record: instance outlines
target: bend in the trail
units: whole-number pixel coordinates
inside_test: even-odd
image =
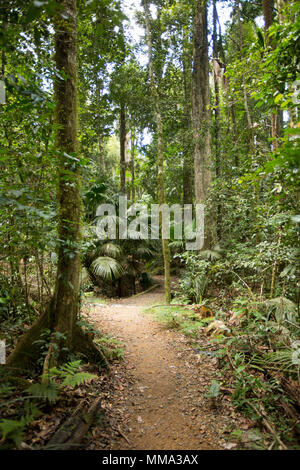
[[[206,395],[212,379],[216,378],[217,371],[215,357],[197,355],[187,340],[181,333],[167,330],[142,311],[146,306],[164,302],[163,286],[139,296],[113,302],[105,307],[94,307],[90,313],[90,317],[104,333],[109,334],[125,343],[126,347],[124,360],[117,364],[113,370],[117,384],[111,398],[112,414],[114,409],[124,418],[114,426],[119,431],[106,448],[115,449],[150,450],[158,450],[223,449],[226,443],[225,437],[233,422],[242,427],[244,419],[235,413],[229,400],[224,400],[216,406]],[[98,439],[93,442],[92,448],[104,448]]]

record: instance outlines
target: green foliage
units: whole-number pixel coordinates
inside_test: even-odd
[[[187,336],[194,337],[198,336],[202,328],[211,322],[214,318],[209,318],[201,319],[201,317],[192,313],[187,308],[174,306],[152,306],[154,307],[147,308],[144,312],[154,315],[155,319],[160,323],[164,325],[168,329],[174,329],[180,331]]]
[[[217,398],[220,394],[220,384],[218,381],[214,380],[212,380],[211,385],[209,391],[206,395],[209,398],[213,398],[213,399]]]
[[[2,436],[1,442],[8,440],[13,441],[18,448],[23,440],[26,428],[32,421],[42,414],[38,408],[32,403],[27,401],[25,404],[24,414],[21,418],[17,420],[9,419],[2,419],[0,422],[0,428]]]
[[[51,354],[54,360],[58,359],[58,358],[61,353],[65,354],[69,352],[67,348],[61,346],[61,341],[66,341],[66,334],[59,332],[52,332],[48,329],[45,329],[41,334],[39,339],[33,343],[40,345],[40,355],[39,364],[42,366],[49,351],[50,346],[51,344]]]
[[[90,268],[93,274],[99,276],[105,280],[112,281],[121,277],[123,273],[123,268],[118,261],[110,257],[106,257],[102,256],[95,259],[91,264]]]
[[[125,350],[125,347],[123,343],[110,336],[100,336],[96,341],[96,342],[103,352],[105,356],[109,359],[116,359],[118,360],[123,359],[124,354]]]
[[[297,305],[289,299],[282,297],[277,298],[269,299],[263,303],[266,307],[268,316],[274,314],[275,318],[278,322],[283,322],[284,320],[288,320],[293,322],[297,321],[298,316],[298,312]]]
[[[50,403],[54,403],[56,400],[58,396],[59,391],[59,387],[57,383],[51,380],[46,381],[48,382],[42,383],[37,383],[33,384],[27,389],[27,393],[34,398],[46,400]]]
[[[216,261],[222,258],[223,252],[218,245],[212,250],[206,250],[202,251],[198,254],[194,252],[185,252],[181,254],[175,255],[175,258],[179,258],[182,263],[184,263],[184,273],[180,280],[177,295],[179,299],[193,303],[203,303],[204,298],[207,288],[212,280]]]
[[[76,360],[78,361],[73,361],[65,364],[59,367],[60,368],[54,367],[49,370],[49,376],[52,379],[56,377],[63,380],[60,385],[63,388],[69,386],[73,388],[97,378],[97,376],[93,374],[85,372],[78,372],[78,370],[81,366],[81,360]]]
[[[76,360],[65,364],[59,367],[54,367],[49,370],[47,374],[47,381],[44,377],[42,382],[33,384],[27,389],[27,393],[38,399],[43,399],[53,403],[55,402],[58,396],[59,392],[69,386],[69,387],[74,388],[80,385],[88,382],[96,378],[97,376],[90,373],[79,371],[79,369],[82,365],[80,360]],[[58,384],[55,379],[60,379]]]

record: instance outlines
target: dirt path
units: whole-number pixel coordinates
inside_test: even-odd
[[[212,379],[216,377],[215,359],[205,355],[201,356],[197,355],[184,336],[177,332],[166,330],[148,315],[142,312],[145,307],[158,303],[164,303],[163,288],[158,288],[151,292],[102,307],[95,306],[90,313],[89,317],[104,333],[109,334],[126,344],[125,357],[113,369],[116,385],[111,397],[111,407],[122,417],[118,424],[119,433],[110,441],[107,448],[118,450],[130,449],[134,450],[219,449],[224,448],[226,442],[224,438],[233,420],[243,425],[243,419],[236,415],[227,397],[216,409],[205,395]],[[95,439],[92,448],[100,446]]]

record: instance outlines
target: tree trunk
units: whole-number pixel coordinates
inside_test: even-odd
[[[220,143],[219,139],[220,125],[220,96],[219,77],[218,73],[219,67],[218,35],[217,32],[217,13],[216,0],[214,0],[213,5],[213,69],[214,91],[215,96],[214,109],[214,138],[215,160],[215,172],[216,178],[220,178],[221,174],[220,161]],[[217,237],[219,241],[221,239],[222,227],[222,218],[221,205],[219,201],[217,201],[217,214],[216,227]]]
[[[194,184],[193,177],[193,164],[192,157],[191,134],[191,109],[190,105],[191,87],[191,72],[192,64],[188,48],[189,44],[188,30],[184,26],[183,37],[183,47],[182,62],[183,70],[184,92],[184,133],[183,142],[184,140],[183,157],[183,204],[193,204],[193,188]]]
[[[265,41],[266,47],[272,46],[272,41],[271,41],[268,33],[269,29],[273,22],[273,8],[274,4],[273,0],[262,0],[263,11],[264,17],[265,37]],[[279,110],[276,105],[271,111],[271,132],[273,148],[275,151],[278,147],[278,140],[280,136],[280,115]]]
[[[125,195],[126,185],[126,113],[125,106],[122,102],[120,110],[120,189],[121,193]]]
[[[197,0],[195,7],[193,31],[194,36],[193,41],[193,65],[192,88],[192,111],[193,133],[194,155],[195,200],[196,204],[205,204],[212,177],[211,162],[210,112],[209,108],[210,102],[209,73],[207,16],[207,2]],[[207,219],[205,225],[205,247],[209,246],[211,242],[211,222]]]
[[[63,12],[63,16],[59,13],[55,18],[55,62],[58,73],[66,78],[56,78],[55,85],[57,140],[56,140],[59,162],[59,179],[58,202],[59,212],[58,239],[60,240],[58,248],[58,264],[55,290],[52,302],[52,319],[55,330],[67,334],[67,347],[72,348],[74,322],[78,312],[79,302],[80,256],[79,250],[80,238],[81,206],[80,191],[80,167],[74,158],[78,149],[77,132],[77,40],[76,17],[76,0],[60,0]]]
[[[263,13],[264,17],[265,27],[265,31],[267,32],[269,28],[272,24],[273,20],[272,21],[273,7],[273,0],[262,0]]]
[[[243,93],[244,107],[247,120],[248,132],[249,140],[249,144],[251,156],[253,156],[255,152],[255,146],[254,142],[253,129],[252,120],[249,108],[248,101],[246,86],[245,77],[242,72],[243,89]],[[243,45],[243,35],[241,18],[240,5],[240,0],[235,0],[235,4],[237,15],[238,24],[239,32],[239,49],[242,57]]]
[[[132,203],[135,203],[135,142],[133,132],[131,135],[131,158],[130,162],[131,172],[131,197]]]
[[[158,175],[157,179],[158,191],[158,200],[160,205],[165,204],[164,183],[164,174],[163,170],[164,160],[164,144],[163,133],[162,118],[160,108],[160,98],[155,80],[153,62],[152,42],[150,20],[150,13],[148,1],[144,0],[143,3],[145,13],[146,31],[146,36],[148,49],[149,67],[149,71],[153,104],[157,130],[158,145],[157,154]],[[170,249],[168,240],[162,238],[162,249],[164,261],[165,283],[165,294],[166,302],[170,303],[171,298],[170,287]],[[160,215],[160,226],[161,224],[161,213]]]
[[[103,177],[103,175],[105,172],[105,153],[104,140],[103,135],[100,134],[98,139],[99,157],[99,178]]]
[[[57,132],[56,141],[57,149],[59,186],[58,191],[58,261],[55,289],[50,306],[21,339],[12,353],[8,358],[7,365],[11,367],[28,367],[36,365],[36,361],[40,356],[40,345],[35,342],[45,329],[64,334],[65,340],[60,340],[60,345],[71,351],[81,352],[94,359],[103,362],[103,355],[99,352],[90,339],[76,324],[76,320],[79,309],[80,261],[80,234],[81,212],[80,183],[80,167],[77,157],[77,95],[76,82],[77,78],[76,15],[76,0],[59,0],[62,10],[54,17],[55,39],[55,61],[58,74],[55,80],[56,118]],[[59,359],[51,356],[52,346],[51,342],[47,357],[47,367],[51,366],[54,362],[64,360],[64,355],[61,347]]]

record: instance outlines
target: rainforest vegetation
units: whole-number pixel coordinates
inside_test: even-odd
[[[300,94],[300,3],[296,0],[14,0],[0,0],[0,338],[1,342],[0,391],[1,402],[0,443],[2,449],[62,448],[70,440],[87,447],[94,423],[99,417],[100,391],[108,370],[124,360],[124,345],[95,326],[86,313],[90,305],[105,310],[107,304],[155,291],[159,283],[165,289],[161,301],[146,311],[164,329],[185,336],[192,350],[205,337],[207,354],[214,354],[217,377],[208,385],[206,400],[216,407],[226,400],[257,429],[247,448],[298,449],[300,432],[300,214],[299,210],[300,178],[299,114]],[[170,238],[162,237],[163,214],[158,217],[157,237],[123,237],[124,212],[129,222],[134,220],[132,204],[140,211],[159,205],[191,205],[195,229],[197,207],[204,206],[203,246],[195,250],[188,250],[189,228],[185,224],[181,238],[171,215]],[[103,204],[115,210],[106,216],[107,226],[116,226],[115,237],[100,237],[96,227],[103,218],[98,209]],[[234,429],[226,448],[245,448],[244,429]],[[73,412],[83,395],[88,405],[86,421],[77,422]],[[150,231],[151,217],[143,215],[139,224]],[[76,433],[59,427],[75,419]],[[125,209],[121,207],[120,196],[127,196]],[[64,407],[63,418],[54,421]],[[127,437],[117,428],[125,443]]]

